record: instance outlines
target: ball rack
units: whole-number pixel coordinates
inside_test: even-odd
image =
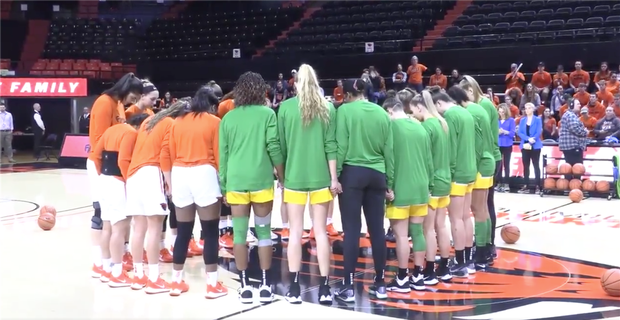
[[[616,166],[613,158],[607,159],[594,159],[589,158],[582,160],[585,162],[602,162],[607,161],[612,162],[613,168],[611,174],[596,174],[595,177],[608,177],[614,179],[609,183],[610,187],[608,192],[588,191],[581,190],[585,197],[597,197],[606,198],[610,200],[617,197],[618,193],[616,188],[618,179],[618,167]],[[565,160],[564,157],[551,157],[543,154],[542,179],[542,187],[540,193],[541,198],[546,194],[567,195],[571,190],[547,189],[544,188],[544,180],[548,178],[558,179],[566,175],[559,173],[553,174],[547,173],[546,167],[550,160]],[[581,181],[585,177],[592,176],[587,172],[579,176]],[[558,169],[559,171],[559,164]]]

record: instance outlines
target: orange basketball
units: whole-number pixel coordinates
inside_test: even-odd
[[[49,231],[50,230],[55,226],[56,220],[54,216],[52,214],[48,213],[44,213],[39,216],[38,220],[38,224],[41,229],[45,231]]]
[[[558,168],[557,164],[547,164],[547,166],[545,167],[547,174],[557,174],[558,172]]]
[[[564,163],[559,166],[559,173],[562,174],[571,174],[572,172],[572,167],[571,165],[567,163]]]
[[[598,181],[596,184],[596,190],[601,193],[608,192],[610,188],[610,185],[608,181],[604,181]]]
[[[596,183],[588,179],[587,180],[583,180],[582,185],[582,189],[585,191],[594,191],[596,188]]]
[[[606,293],[611,296],[616,297],[620,297],[620,269],[608,269],[602,276],[600,280],[601,282],[601,286]]]
[[[556,187],[556,180],[553,178],[546,178],[544,181],[544,189],[555,189]]]
[[[501,236],[504,242],[508,244],[513,244],[517,242],[519,240],[520,236],[520,231],[518,227],[510,224],[503,227],[502,226],[501,232]]]
[[[40,211],[40,215],[44,214],[45,213],[49,213],[53,215],[54,216],[56,216],[57,212],[55,208],[54,207],[49,205],[44,205],[46,206],[41,207]]]
[[[567,179],[566,179],[560,178],[562,179],[557,179],[556,184],[556,188],[559,190],[567,190],[569,186],[569,183]]]
[[[569,183],[569,189],[573,190],[576,189],[581,189],[581,187],[582,183],[580,179],[571,179]]]
[[[583,194],[581,190],[577,189],[570,190],[569,197],[572,202],[579,203],[583,198]]]
[[[581,175],[585,173],[586,170],[584,165],[580,163],[576,163],[578,164],[573,165],[572,169],[572,173],[577,175]]]

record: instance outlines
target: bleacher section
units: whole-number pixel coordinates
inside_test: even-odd
[[[534,1],[500,2],[488,2],[477,1],[465,10],[464,14],[455,21],[453,26],[446,29],[442,37],[436,41],[433,49],[464,48],[516,45],[529,45],[557,43],[603,41],[620,37],[620,3],[616,1],[598,1],[576,0],[563,1],[557,0],[532,0]]]
[[[110,63],[101,61],[97,59],[75,59],[39,59],[34,65],[29,75],[44,76],[57,76],[61,77],[74,76],[79,76],[96,79],[111,80],[118,79],[128,72],[136,72],[136,65],[125,65],[119,62],[114,62]]]
[[[152,60],[188,60],[232,58],[233,49],[240,49],[242,57],[249,58],[281,33],[302,17],[305,8],[299,7],[283,7],[278,4],[266,8],[263,2],[244,2],[244,8],[238,2],[197,1],[190,3],[184,14],[177,19],[157,19],[153,21],[147,30],[145,37],[141,42],[141,49],[135,53],[144,58]]]
[[[28,32],[28,21],[16,20],[4,20],[0,20],[0,36],[2,39],[3,44],[0,49],[0,59],[7,59],[13,61],[19,61],[26,36]]]
[[[422,38],[434,25],[436,21],[444,16],[447,10],[454,6],[456,1],[408,1],[404,2],[378,1],[341,1],[326,3],[322,10],[316,12],[313,17],[303,22],[298,29],[291,30],[289,37],[277,41],[274,48],[267,49],[264,55],[281,55],[300,52],[326,55],[360,53],[365,52],[365,42],[374,42],[374,52],[385,52],[411,51],[416,39]]]

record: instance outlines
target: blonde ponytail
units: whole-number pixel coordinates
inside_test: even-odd
[[[146,129],[147,133],[151,132],[155,126],[165,118],[169,117],[176,118],[182,115],[187,112],[186,110],[189,106],[189,101],[192,99],[188,97],[180,99],[169,107],[169,108],[162,110],[156,114],[148,121],[146,125]]]
[[[329,111],[328,102],[321,94],[317,76],[313,68],[307,64],[302,64],[297,74],[297,79],[295,83],[301,116],[304,125],[309,125],[314,118],[319,118],[321,122],[328,123],[329,121]]]
[[[434,103],[433,102],[432,96],[430,92],[426,90],[423,90],[422,93],[423,100],[426,107],[428,111],[433,117],[437,118],[441,125],[445,133],[448,133],[448,127],[447,123],[444,118],[440,115]]]
[[[472,89],[474,98],[474,103],[478,103],[481,101],[484,96],[484,94],[481,89],[478,83],[473,77],[466,75],[465,75],[459,84],[460,87],[466,90],[468,89]]]

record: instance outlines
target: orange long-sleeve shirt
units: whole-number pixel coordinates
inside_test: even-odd
[[[560,86],[560,84],[563,88],[567,88],[569,84],[569,77],[566,73],[562,73],[562,74],[557,73],[553,75],[553,81],[554,87]]]
[[[153,110],[148,108],[143,110],[141,109],[136,105],[132,105],[123,113],[125,114],[125,118],[128,119],[132,116],[137,115],[144,113],[150,116],[154,115],[154,114]]]
[[[128,174],[128,170],[131,162],[135,144],[138,133],[134,128],[128,125],[119,125],[108,128],[101,137],[98,142],[93,153],[94,161],[98,174],[101,174],[102,168],[102,157],[103,151],[118,152],[118,166],[120,169],[122,177],[118,177],[121,181],[126,181]]]
[[[525,77],[522,72],[517,72],[515,76],[513,78],[513,72],[509,72],[511,73],[506,74],[505,78],[506,86],[506,91],[507,91],[513,88],[517,88],[521,90],[523,89],[523,84],[525,81]]]
[[[592,117],[596,118],[597,119],[601,119],[605,117],[605,108],[602,104],[597,101],[594,105],[587,104],[588,110],[588,114]]]
[[[134,174],[141,168],[145,166],[156,166],[167,172],[171,170],[169,151],[168,147],[164,152],[163,144],[165,139],[169,132],[174,120],[168,117],[163,119],[155,125],[151,132],[147,132],[146,127],[149,121],[152,120],[152,116],[145,120],[138,131],[137,137],[130,165],[128,169],[128,177],[130,177]]]
[[[587,130],[590,130],[590,134],[589,132],[588,137],[592,138],[595,136],[593,130],[597,122],[597,118],[590,116],[587,117],[587,118],[583,116],[580,116],[579,119],[584,125]]]
[[[103,94],[94,101],[90,112],[89,129],[89,141],[91,148],[89,155],[90,160],[94,161],[93,152],[99,140],[107,129],[114,125],[125,122],[124,108],[122,104],[109,95]]]
[[[415,65],[410,65],[407,70],[408,80],[407,80],[409,84],[421,84],[422,82],[422,74],[428,69],[425,65],[418,63],[414,66]]]
[[[614,99],[614,98],[613,94],[606,89],[604,90],[597,91],[596,96],[597,96],[597,100],[602,103],[602,105],[606,107],[612,104]]]
[[[537,88],[546,88],[550,86],[552,82],[552,77],[549,72],[543,71],[539,71],[534,73],[533,73],[531,81],[532,85]]]
[[[447,78],[446,76],[442,74],[438,75],[436,74],[434,74],[430,76],[429,82],[429,86],[438,86],[442,88],[442,89],[446,89],[447,85]]]
[[[234,100],[232,99],[228,99],[219,103],[218,108],[217,115],[221,120],[225,115],[225,114],[234,109]]]
[[[582,106],[584,106],[589,103],[590,95],[588,92],[578,92],[574,94],[573,97],[574,98],[578,100]]]
[[[620,93],[620,81],[618,80],[612,82],[611,80],[606,82],[606,87],[607,91],[608,91],[614,95]]]
[[[220,119],[214,115],[204,113],[197,115],[189,114],[180,118],[177,118],[171,128],[168,141],[170,156],[173,166],[188,167],[209,164],[219,170],[219,131]]]

